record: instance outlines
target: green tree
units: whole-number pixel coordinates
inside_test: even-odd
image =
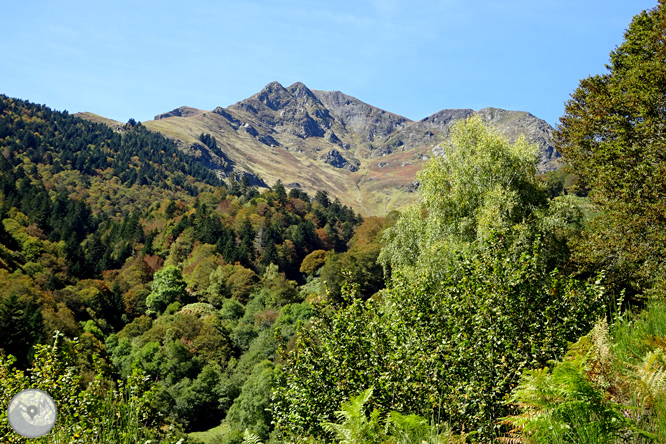
[[[179,268],[175,266],[167,266],[156,272],[151,286],[153,291],[146,298],[147,314],[159,314],[163,312],[169,304],[180,299],[184,295],[186,284],[183,279],[182,274]]]
[[[24,299],[20,300],[16,293],[12,293],[7,297],[0,301],[0,329],[3,333],[0,339],[0,349],[3,349],[5,353],[13,355],[17,360],[18,367],[23,369],[27,367],[29,363],[29,359],[32,353],[32,346],[43,338],[44,333],[43,320],[40,307],[36,302]]]
[[[279,372],[272,362],[265,360],[254,367],[251,374],[243,386],[239,396],[229,410],[227,416],[227,420],[235,429],[242,430],[248,429],[252,431],[262,439],[266,439],[271,430],[271,415],[269,410],[271,390],[272,390],[276,376]]]
[[[274,186],[273,185],[272,191],[276,193],[277,199],[281,206],[285,205],[287,201],[287,195],[286,190],[280,179],[278,179],[278,180]]]
[[[512,145],[501,135],[485,126],[480,117],[475,116],[453,128],[450,144],[444,156],[433,158],[419,174],[423,204],[410,207],[393,226],[385,231],[386,246],[381,251],[380,261],[407,274],[412,270],[429,269],[435,275],[445,272],[456,252],[469,250],[472,245],[481,245],[495,235],[502,237],[505,243],[517,256],[531,249],[531,243],[537,235],[548,237],[560,235],[568,223],[575,223],[580,214],[559,199],[549,204],[544,187],[535,177],[536,170],[537,148],[521,138]],[[552,246],[554,255],[562,241],[553,239]]]
[[[565,113],[555,134],[556,147],[563,155],[583,185],[590,188],[590,197],[603,211],[593,224],[593,228],[576,249],[578,258],[588,269],[607,268],[612,281],[620,288],[626,288],[630,294],[642,294],[658,280],[663,281],[665,270],[664,263],[666,248],[666,165],[664,158],[666,118],[666,9],[664,0],[660,0],[656,7],[635,16],[625,34],[623,43],[611,52],[607,73],[584,78],[566,105]]]
[[[561,274],[555,267],[566,259],[566,235],[576,232],[581,213],[563,197],[550,201],[535,176],[536,149],[520,139],[514,146],[482,123],[477,117],[455,126],[447,155],[431,162],[420,175],[424,203],[409,209],[385,235],[386,245],[381,254],[394,273],[388,288],[375,300],[359,301],[358,289],[342,288],[341,297],[347,306],[336,311],[326,305],[315,304],[315,315],[309,328],[301,330],[294,346],[283,345],[284,377],[276,391],[274,411],[277,423],[298,433],[322,434],[320,422],[332,420],[331,407],[370,386],[375,386],[374,402],[385,411],[413,413],[449,422],[456,431],[476,431],[481,441],[489,441],[498,435],[497,421],[508,412],[504,399],[517,383],[522,369],[542,366],[564,354],[568,342],[584,334],[604,308],[603,295],[598,285],[579,282]]]

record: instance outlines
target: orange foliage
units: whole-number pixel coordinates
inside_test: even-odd
[[[161,269],[164,263],[164,259],[158,256],[154,255],[148,255],[143,258],[144,261],[150,269],[153,274],[160,269]]]
[[[329,250],[334,248],[334,244],[333,243],[330,239],[327,233],[321,228],[316,229],[316,233],[319,238],[321,243],[321,247],[326,250]]]
[[[375,243],[381,243],[381,236],[383,231],[384,217],[369,216],[371,217],[365,217],[363,222],[356,230],[351,243],[356,247],[360,247]]]

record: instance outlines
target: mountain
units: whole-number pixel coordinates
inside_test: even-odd
[[[286,88],[277,82],[272,82],[255,95],[225,108],[218,107],[210,112],[184,106],[156,116],[154,120],[143,123],[148,129],[159,132],[176,141],[180,148],[216,172],[221,177],[247,175],[253,185],[268,186],[280,179],[289,188],[298,188],[312,194],[317,190],[323,190],[365,215],[383,215],[393,209],[401,208],[417,199],[415,176],[427,159],[443,152],[438,146],[447,140],[451,126],[456,122],[477,113],[512,140],[523,134],[540,148],[539,171],[544,172],[557,168],[559,155],[551,145],[553,127],[529,113],[488,108],[477,111],[469,109],[445,109],[421,120],[414,121],[375,107],[340,92],[311,90],[299,82]],[[215,140],[215,148],[202,143],[201,135],[208,135]]]

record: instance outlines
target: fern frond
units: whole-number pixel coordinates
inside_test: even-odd
[[[508,432],[508,436],[501,437],[497,438],[498,441],[504,444],[523,444],[527,442],[520,434],[512,433],[513,432]]]
[[[666,392],[666,369],[664,357],[664,352],[660,349],[656,349],[648,352],[639,363],[631,366],[631,375],[635,382],[642,398],[644,407],[658,397]]]
[[[372,435],[379,424],[379,411],[375,409],[367,419],[365,412],[365,405],[373,394],[373,389],[372,387],[360,393],[357,397],[352,398],[347,402],[342,404],[341,410],[334,412],[339,423],[326,422],[322,424],[323,429],[336,437],[340,444],[361,444],[365,438]]]
[[[243,434],[243,440],[242,444],[263,444],[260,440],[259,436],[251,432],[247,429],[246,428]]]

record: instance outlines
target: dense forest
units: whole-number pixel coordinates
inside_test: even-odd
[[[130,121],[120,133],[49,108],[2,96],[0,178],[0,265],[2,350],[13,357],[16,370],[26,370],[36,357],[35,345],[49,343],[59,334],[69,343],[77,338],[75,367],[82,389],[97,376],[107,381],[130,378],[136,368],[156,383],[152,407],[182,431],[204,430],[218,425],[230,410],[243,421],[241,390],[254,373],[274,365],[277,335],[289,340],[298,326],[312,315],[308,299],[340,293],[344,263],[370,295],[383,286],[383,273],[375,258],[379,255],[378,234],[384,222],[372,217],[366,221],[322,191],[312,198],[296,189],[288,191],[279,182],[262,194],[245,179],[222,181],[182,153],[171,142]],[[358,226],[359,247],[349,249]],[[270,386],[261,394],[267,403]]]
[[[175,144],[132,120],[118,131],[25,101],[0,95],[0,397],[3,406],[24,387],[42,388],[55,398],[60,414],[56,428],[42,442],[338,443],[666,443],[666,200],[664,153],[666,149],[666,6],[663,2],[633,18],[622,44],[612,51],[607,73],[584,79],[567,104],[554,141],[568,163],[564,170],[536,176],[537,148],[520,138],[513,144],[475,116],[453,127],[444,156],[432,158],[418,176],[421,202],[400,213],[364,218],[321,191],[312,196],[278,182],[262,191],[234,177],[223,180],[178,150]],[[0,436],[4,442],[26,442],[9,428],[5,409],[0,414]],[[201,133],[201,142],[218,151],[217,140]]]

